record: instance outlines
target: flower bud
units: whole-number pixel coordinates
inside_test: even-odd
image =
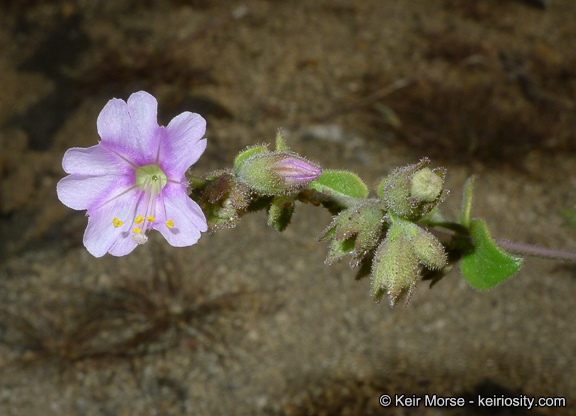
[[[432,270],[439,270],[446,266],[447,262],[447,255],[444,247],[440,241],[435,236],[421,228],[419,226],[417,234],[412,237],[411,242],[412,246],[419,261],[426,267]]]
[[[224,228],[231,228],[235,226],[240,218],[240,213],[247,208],[250,201],[249,195],[250,191],[243,183],[239,182],[235,176],[225,171],[220,171],[211,181],[205,189],[199,202],[201,207],[207,218],[209,229],[213,231]]]
[[[434,172],[429,167],[425,167],[412,174],[411,179],[411,184],[410,195],[415,198],[423,202],[433,202],[441,195],[443,187],[443,178]]]
[[[445,170],[441,168],[433,170],[427,167],[429,160],[425,157],[419,163],[396,169],[378,185],[378,195],[383,198],[389,210],[395,214],[408,219],[416,219],[420,218],[437,206],[444,199],[448,192],[443,189]]]
[[[427,268],[433,270],[438,270],[447,265],[447,255],[443,244],[432,234],[416,224],[402,218],[392,215],[393,224],[398,227],[398,233],[402,233],[409,241],[418,261]]]
[[[408,302],[418,280],[421,276],[423,266],[432,270],[439,270],[447,265],[447,257],[444,246],[436,237],[416,224],[393,214],[389,214],[393,224],[388,231],[385,239],[378,247],[374,256],[372,268],[372,294],[378,302],[387,293],[393,307],[399,298],[406,294]]]
[[[239,180],[253,190],[265,195],[274,195],[287,194],[305,186],[310,182],[319,177],[322,171],[319,166],[292,152],[276,153],[265,152],[253,155],[243,162],[240,168],[236,173]]]
[[[350,263],[351,267],[356,267],[367,253],[375,248],[383,228],[384,220],[384,214],[383,210],[367,203],[356,207],[346,209],[336,216],[321,238],[321,241],[331,240],[329,252],[326,262],[328,264],[340,259],[350,253],[353,257]]]
[[[406,303],[409,302],[411,296],[421,272],[421,265],[408,238],[404,235],[400,225],[393,224],[388,233],[387,237],[376,250],[372,267],[371,292],[376,301],[380,302],[385,293],[388,295],[391,305],[394,306],[399,299],[407,295]]]

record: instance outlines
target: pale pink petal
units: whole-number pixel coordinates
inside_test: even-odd
[[[127,161],[103,146],[99,144],[88,148],[72,148],[66,151],[62,164],[66,173],[71,174],[75,174],[88,175],[92,176],[117,174],[122,175],[127,174],[132,168]]]
[[[60,201],[70,208],[78,210],[88,209],[100,205],[112,195],[117,194],[120,190],[129,188],[131,179],[124,176],[111,175],[95,176],[88,176],[73,174],[65,177],[58,182],[57,187],[57,194]]]
[[[185,112],[173,118],[165,129],[163,141],[161,141],[160,158],[159,162],[162,163],[166,173],[170,178],[181,177],[189,167],[197,161],[204,151],[206,147],[206,139],[203,139],[206,128],[206,121],[198,114]]]
[[[116,256],[123,256],[128,254],[136,248],[138,244],[134,242],[132,238],[132,234],[131,229],[121,234],[120,238],[117,239],[108,251],[111,255]]]
[[[96,257],[101,257],[109,251],[116,243],[120,239],[131,239],[131,234],[133,215],[131,211],[136,201],[135,200],[138,194],[136,189],[113,199],[107,203],[101,206],[89,215],[88,225],[84,235],[84,244],[88,251]],[[124,222],[123,226],[116,228],[113,224],[114,217]]]
[[[183,189],[175,185],[168,184],[166,188],[171,187],[168,192],[164,192],[163,201],[166,211],[166,218],[161,212],[159,216],[163,221],[155,223],[153,228],[160,232],[172,246],[179,247],[189,246],[195,244],[200,237],[200,232],[207,232],[207,226],[206,219],[201,209],[195,202],[191,200]],[[168,228],[165,224],[165,220],[173,220],[174,224],[173,228]]]
[[[129,104],[120,99],[112,99],[105,106],[98,117],[97,124],[98,133],[102,139],[101,144],[112,151],[116,152],[124,157],[132,163],[140,166],[153,163],[156,159],[158,151],[158,143],[161,134],[161,130],[156,121],[157,103],[156,99],[148,93],[142,91],[131,95],[129,99]],[[154,124],[150,123],[153,118]]]
[[[140,91],[131,95],[127,101],[128,111],[132,120],[135,124],[139,137],[139,143],[142,150],[146,152],[151,151],[154,157],[157,157],[158,148],[161,135],[161,128],[158,124],[157,119],[157,101],[155,97],[144,91]]]

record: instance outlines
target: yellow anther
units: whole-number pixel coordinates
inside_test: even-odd
[[[133,229],[133,233],[138,234],[142,233],[141,232],[141,229],[137,227],[134,227]]]
[[[170,219],[165,222],[166,226],[171,229],[174,225],[174,221]]]
[[[142,215],[138,215],[134,221],[134,223],[138,225],[143,223],[144,221],[144,217],[143,219]]]
[[[124,222],[118,219],[119,218],[114,218],[113,220],[113,224],[115,228],[116,228],[120,227],[123,223]]]
[[[150,222],[154,222],[155,221],[155,217],[151,215],[145,218]]]

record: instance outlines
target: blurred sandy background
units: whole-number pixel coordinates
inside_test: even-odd
[[[300,205],[288,230],[281,235],[267,227],[264,213],[247,216],[236,229],[204,236],[196,246],[184,249],[169,248],[159,234],[127,257],[93,259],[81,245],[86,217],[59,204],[54,187],[63,174],[60,161],[66,148],[97,144],[96,117],[111,97],[124,98],[142,89],[158,97],[162,125],[184,110],[198,112],[208,119],[208,151],[193,168],[196,175],[231,166],[234,157],[244,146],[271,141],[280,126],[293,149],[328,168],[347,168],[360,174],[372,188],[393,168],[430,156],[434,166],[448,167],[446,213],[457,214],[461,187],[469,174],[478,174],[474,214],[486,219],[498,237],[576,250],[576,229],[568,226],[559,211],[576,203],[573,182],[576,164],[576,3],[572,0],[551,0],[547,9],[512,0],[350,0],[346,1],[84,0],[70,1],[0,0],[0,333],[0,415],[79,415],[524,415],[527,409],[466,408],[380,408],[380,394],[433,394],[471,398],[481,396],[567,396],[570,408],[540,408],[529,415],[570,415],[576,404],[576,272],[573,266],[530,258],[516,277],[486,293],[473,292],[455,270],[432,289],[422,282],[408,308],[374,304],[369,296],[369,281],[356,281],[346,262],[324,267],[325,246],[315,241],[331,220],[327,211]]]

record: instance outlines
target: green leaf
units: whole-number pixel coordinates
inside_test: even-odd
[[[343,170],[324,170],[320,177],[308,184],[308,187],[319,192],[340,196],[356,198],[364,198],[368,197],[369,192],[366,185],[357,175],[352,172]]]
[[[236,157],[234,161],[234,169],[236,173],[238,173],[246,160],[252,156],[258,154],[263,153],[267,151],[267,147],[263,145],[259,145],[253,146],[247,148],[239,153]]]
[[[502,250],[491,237],[488,229],[484,221],[480,220],[472,220],[470,226],[470,235],[474,244],[474,251],[463,256],[461,263],[461,273],[468,283],[474,288],[480,290],[486,290],[495,286],[510,277],[518,271],[522,264],[522,259],[511,255]]]

